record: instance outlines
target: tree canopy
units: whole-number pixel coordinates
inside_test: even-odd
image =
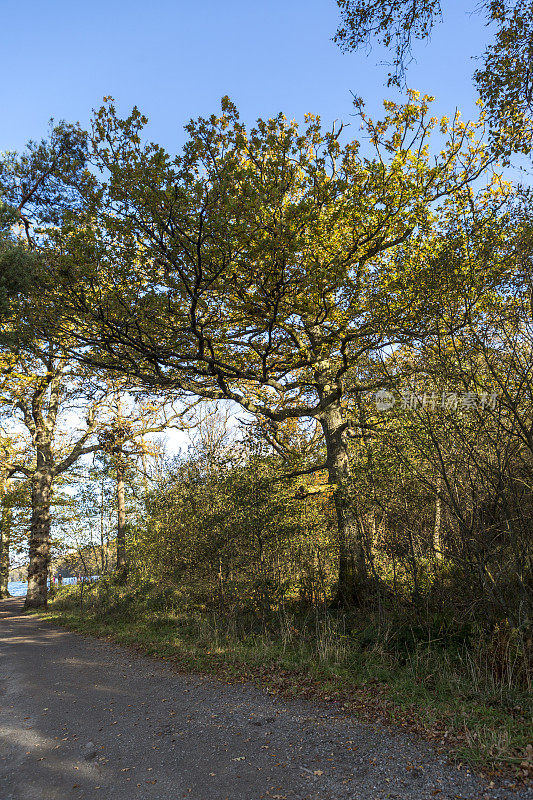
[[[189,138],[180,155],[172,157],[156,144],[141,142],[145,118],[136,110],[122,121],[109,103],[96,114],[88,144],[88,157],[101,178],[79,190],[84,202],[50,233],[48,255],[62,284],[61,313],[69,325],[81,316],[83,323],[74,327],[86,361],[124,375],[150,388],[166,389],[211,400],[230,400],[269,424],[273,433],[287,420],[318,424],[324,434],[330,487],[334,490],[341,542],[354,527],[350,513],[346,402],[382,384],[374,369],[388,349],[417,341],[439,328],[439,318],[452,326],[461,325],[463,276],[449,270],[447,259],[437,257],[455,220],[465,216],[474,228],[505,201],[507,189],[495,173],[476,199],[470,185],[486,171],[494,157],[480,139],[484,123],[469,124],[430,116],[429,100],[412,93],[407,104],[385,103],[385,119],[374,122],[361,111],[361,120],[371,143],[367,153],[359,141],[342,142],[343,129],[323,132],[319,119],[309,115],[304,132],[280,115],[246,130],[233,103],[223,99],[222,116],[192,121],[187,127]],[[437,129],[444,142],[436,156],[430,152],[430,135]]]

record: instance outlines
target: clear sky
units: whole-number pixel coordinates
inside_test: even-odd
[[[97,0],[83,3],[70,0],[28,0],[23,4],[5,0],[0,3],[4,76],[1,83],[0,150],[21,149],[28,139],[44,136],[49,117],[87,123],[93,107],[99,106],[104,95],[114,96],[119,111],[125,114],[136,103],[150,119],[150,136],[175,151],[183,140],[182,128],[189,118],[219,111],[219,98],[227,93],[236,102],[246,122],[282,111],[290,118],[301,119],[305,112],[319,113],[328,124],[334,119],[351,120],[351,91],[364,98],[370,111],[375,111],[383,98],[395,95],[385,87],[386,68],[378,65],[383,53],[343,54],[332,41],[339,17],[335,0],[204,0],[202,4],[188,0]],[[451,115],[458,106],[465,116],[475,115],[471,75],[476,66],[470,56],[483,53],[486,34],[482,17],[470,14],[477,0],[444,0],[446,20],[435,32],[430,44],[417,47],[417,62],[409,69],[408,85],[437,97],[436,111]]]

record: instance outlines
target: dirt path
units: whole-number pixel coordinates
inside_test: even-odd
[[[502,787],[489,789],[473,776],[448,765],[426,745],[380,727],[359,724],[336,709],[308,702],[276,700],[252,686],[229,686],[209,678],[177,674],[162,662],[135,655],[125,648],[70,633],[21,614],[22,604],[19,600],[0,601],[0,800],[180,800],[258,800],[264,798],[295,800],[377,800],[382,798],[420,800],[459,798],[532,798],[525,790],[520,795]]]

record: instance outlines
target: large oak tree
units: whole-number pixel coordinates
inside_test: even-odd
[[[81,357],[108,369],[123,372],[142,384],[216,400],[229,400],[275,426],[292,419],[322,428],[326,452],[325,466],[337,512],[340,556],[339,587],[342,598],[351,599],[365,581],[366,564],[353,510],[353,487],[346,444],[351,424],[343,410],[347,399],[378,385],[372,376],[373,365],[389,347],[424,335],[446,311],[441,282],[430,257],[439,229],[439,203],[474,202],[468,185],[486,169],[488,156],[475,137],[477,126],[430,117],[427,97],[420,102],[414,92],[406,105],[386,104],[386,118],[376,123],[360,114],[369,142],[343,141],[344,130],[322,131],[319,119],[309,116],[303,131],[280,115],[247,130],[230,101],[224,99],[222,116],[190,122],[184,151],[174,158],[157,145],[140,141],[145,120],[136,109],[128,119],[119,119],[110,103],[97,113],[89,140],[90,157],[101,178],[98,190],[85,193],[85,215],[74,214],[51,241],[51,256],[68,298],[62,301],[73,318],[83,317]],[[439,127],[442,146],[436,157],[430,154],[428,137]]]

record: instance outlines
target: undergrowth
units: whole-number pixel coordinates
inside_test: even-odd
[[[531,677],[527,656],[527,647],[505,620],[488,632],[480,626],[435,615],[424,616],[391,609],[377,613],[368,608],[348,613],[320,607],[311,609],[287,605],[261,612],[237,603],[211,608],[188,587],[178,590],[147,583],[134,587],[120,587],[105,579],[97,584],[59,589],[46,614],[48,619],[83,633],[106,636],[120,643],[137,646],[149,654],[172,660],[177,667],[219,674],[226,679],[259,681],[273,694],[314,696],[341,702],[360,717],[393,723],[426,736],[459,760],[490,770],[510,770],[523,779],[531,769]]]

